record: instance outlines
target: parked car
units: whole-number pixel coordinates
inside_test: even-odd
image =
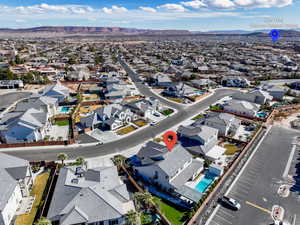
[[[103,142],[99,141],[96,145],[99,146],[99,145],[103,145]]]
[[[153,114],[153,115],[157,117],[160,117],[160,114],[156,112]]]
[[[221,199],[221,204],[230,208],[234,210],[239,210],[241,206],[240,203],[235,200],[235,199],[224,196]]]
[[[153,121],[149,124],[152,126],[154,126],[159,123],[157,121]]]

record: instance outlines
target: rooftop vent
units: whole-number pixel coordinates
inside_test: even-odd
[[[78,184],[79,180],[76,178],[75,178],[71,180],[71,183]]]

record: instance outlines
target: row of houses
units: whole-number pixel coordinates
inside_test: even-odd
[[[55,84],[45,88],[42,94],[33,95],[28,98],[16,103],[12,110],[2,115],[0,119],[0,138],[2,142],[9,144],[13,143],[34,142],[40,141],[44,139],[47,134],[51,129],[52,125],[50,118],[58,113],[58,109],[59,103],[63,102],[65,98],[69,96],[69,90],[63,86],[59,84]]]
[[[127,189],[127,187],[118,175],[116,166],[101,167],[89,169],[83,166],[71,166],[61,168],[59,174],[51,201],[47,216],[51,221],[53,225],[89,224],[96,225],[125,225],[125,218],[127,213],[131,210],[135,210],[135,207]],[[0,158],[1,162],[0,171],[1,176],[0,183],[0,225],[11,225],[17,215],[22,214],[22,208],[31,208],[29,199],[33,198],[30,193],[36,176],[32,171],[31,167],[28,161],[12,156],[6,154],[0,153]]]

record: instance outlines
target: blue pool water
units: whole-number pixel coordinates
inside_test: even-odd
[[[204,193],[206,190],[211,184],[214,180],[215,176],[207,172],[206,174],[205,172],[205,175],[199,182],[195,187],[196,190],[202,193]]]
[[[263,112],[258,112],[257,115],[257,117],[264,118],[267,116],[267,113]]]
[[[68,113],[70,109],[71,108],[67,106],[63,106],[60,111],[62,113]]]

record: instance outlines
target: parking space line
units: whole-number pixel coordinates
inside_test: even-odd
[[[231,224],[233,223],[229,221],[223,217],[217,214],[216,215],[216,216],[224,221],[229,224]]]
[[[235,218],[235,216],[231,214],[224,210],[219,210],[220,213],[225,214],[225,215],[233,218],[234,216]]]
[[[255,204],[248,201],[246,201],[246,205],[247,204],[260,210],[265,212],[269,214],[271,214],[271,211],[267,209]]]
[[[213,220],[210,221],[217,225],[221,225]]]

